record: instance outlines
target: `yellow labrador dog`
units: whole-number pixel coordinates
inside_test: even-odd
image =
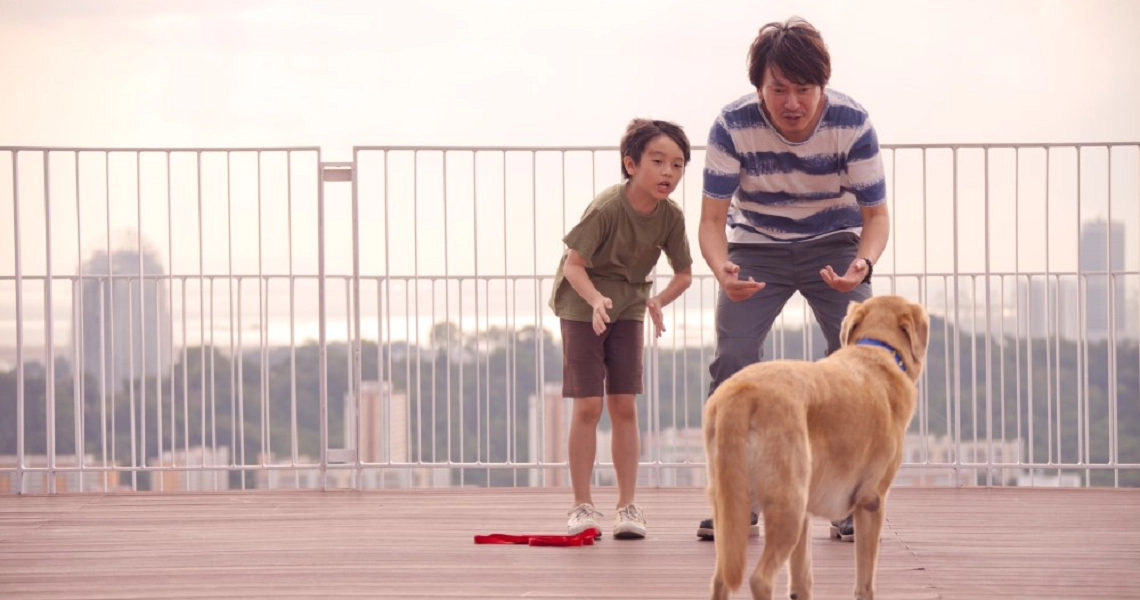
[[[726,599],[742,582],[753,493],[764,516],[765,548],[750,581],[753,599],[772,599],[775,574],[790,557],[789,597],[796,600],[811,599],[810,514],[837,521],[853,513],[855,530],[856,574],[855,598],[872,600],[879,542],[888,490],[903,459],[905,434],[916,406],[916,382],[922,371],[928,346],[929,318],[923,307],[898,296],[878,296],[849,306],[840,331],[842,348],[818,362],[784,360],[752,364],[721,384],[707,402],[704,414],[704,434],[709,480],[708,490],[715,523],[716,566],[712,580],[712,599]]]

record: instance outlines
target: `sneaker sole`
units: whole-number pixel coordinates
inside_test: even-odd
[[[697,533],[698,538],[703,541],[714,541],[714,533],[715,529],[711,528],[698,528]],[[750,526],[749,537],[758,537],[760,534],[760,528],[758,523]]]
[[[575,530],[568,527],[568,535],[577,535],[584,531],[590,529],[594,529],[595,533],[595,539],[600,539],[602,535],[600,527],[595,525],[590,526],[582,527]]]
[[[843,542],[854,542],[854,533],[844,535],[837,526],[832,525],[830,528],[830,538],[839,540]]]
[[[624,530],[622,531],[613,531],[612,537],[615,539],[629,540],[644,539],[646,535],[645,531],[629,530]]]

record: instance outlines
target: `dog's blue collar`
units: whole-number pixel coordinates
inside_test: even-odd
[[[887,350],[892,353],[896,363],[903,372],[906,372],[906,367],[900,354],[894,347],[880,340],[867,338],[857,340],[856,345],[867,345],[879,347]]]

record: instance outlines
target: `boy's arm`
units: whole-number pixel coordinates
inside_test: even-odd
[[[684,291],[690,287],[692,280],[692,267],[679,271],[675,272],[664,289],[650,300],[656,300],[658,306],[663,308],[678,298]]]
[[[601,335],[605,330],[605,324],[611,322],[606,310],[612,308],[612,300],[599,292],[590,279],[586,271],[586,261],[574,249],[569,249],[563,267],[563,275],[573,288],[593,309],[592,325],[596,334]]]
[[[676,271],[664,289],[656,296],[650,298],[645,302],[654,325],[656,337],[660,337],[665,330],[662,308],[672,302],[678,297],[690,286],[692,279],[691,267],[682,270]]]

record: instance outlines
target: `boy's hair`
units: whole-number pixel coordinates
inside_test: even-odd
[[[667,121],[635,118],[629,123],[620,143],[620,149],[621,167],[623,180],[629,179],[630,175],[625,168],[624,158],[628,156],[632,158],[635,164],[639,164],[642,156],[648,143],[660,135],[664,135],[668,137],[678,145],[683,153],[685,164],[689,163],[691,156],[691,150],[689,141],[681,126]]]
[[[765,69],[770,66],[779,70],[790,81],[797,84],[826,86],[830,78],[831,69],[829,52],[820,32],[804,19],[792,16],[785,23],[775,22],[769,23],[760,28],[758,35],[753,42],[748,53],[748,72],[750,81],[756,89],[762,87]]]

